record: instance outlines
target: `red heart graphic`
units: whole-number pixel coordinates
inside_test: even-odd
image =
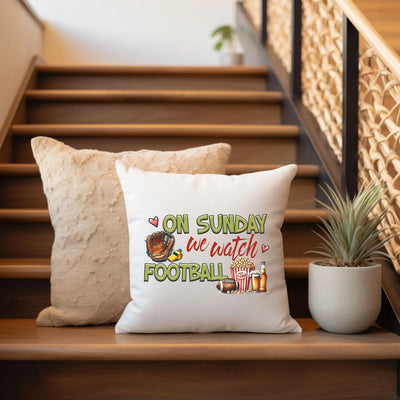
[[[268,246],[270,245],[264,245],[263,243],[262,247],[262,251],[263,253],[267,251],[267,249],[268,251],[270,247]]]
[[[158,227],[158,218],[156,215],[154,218],[150,218],[148,219],[149,223],[156,227]]]

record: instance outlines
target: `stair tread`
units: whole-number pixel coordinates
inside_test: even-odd
[[[0,279],[49,279],[51,270],[50,259],[42,258],[4,258],[0,260]],[[285,272],[287,276],[292,278],[301,277],[303,278],[307,277],[308,269],[308,263],[315,259],[303,257],[286,257],[284,261],[285,267]]]
[[[165,75],[228,75],[251,76],[265,76],[267,73],[267,68],[264,66],[181,66],[145,66],[147,65],[140,66],[134,65],[130,66],[114,65],[87,65],[83,66],[51,65],[38,65],[36,69],[39,73],[54,74],[84,74],[93,75],[116,74],[127,74],[156,75],[160,74]]]
[[[352,335],[338,335],[322,331],[312,319],[298,319],[304,331],[302,334],[221,333],[173,334],[161,334],[153,335],[145,334],[115,335],[113,325],[99,326],[54,328],[50,327],[37,327],[34,319],[2,319],[0,323],[0,359],[5,360],[158,360],[316,360],[367,360],[400,359],[400,337],[377,326],[373,327],[365,333]]]
[[[49,211],[46,209],[24,209],[4,208],[0,210],[0,222],[22,222],[45,223],[50,221]],[[285,213],[284,221],[287,223],[313,223],[320,222],[320,219],[326,215],[325,211],[321,209],[288,209]]]
[[[272,103],[282,102],[283,98],[282,92],[276,91],[243,91],[207,90],[76,90],[34,89],[25,91],[26,98],[34,100],[69,101],[140,101],[150,102],[152,101],[163,102],[226,102],[233,103],[237,102]]]
[[[4,163],[0,165],[0,176],[4,175],[11,176],[39,176],[39,168],[37,164],[31,163]],[[244,173],[260,171],[271,170],[281,167],[281,165],[269,164],[228,164],[226,168],[226,174],[239,173]],[[296,177],[300,178],[316,178],[319,174],[319,167],[316,165],[298,165]]]
[[[139,135],[154,136],[169,135],[178,136],[229,137],[233,137],[245,135],[248,138],[256,137],[293,138],[297,138],[299,134],[299,128],[294,125],[277,125],[215,124],[14,124],[11,128],[13,135],[32,136],[38,135],[61,136],[132,136]]]

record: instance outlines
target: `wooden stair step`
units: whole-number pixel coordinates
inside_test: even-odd
[[[375,325],[367,334],[341,335],[333,334],[320,330],[317,324],[311,319],[300,319],[299,322],[305,332],[301,334],[257,334],[247,333],[189,334],[165,334],[151,335],[145,334],[115,335],[113,326],[67,327],[60,329],[36,326],[34,320],[12,320],[2,319],[0,323],[0,360],[147,360],[152,361],[193,360],[309,360],[395,360],[400,358],[400,337]]]
[[[15,124],[11,126],[11,133],[15,136],[23,136],[32,137],[36,136],[67,137],[81,136],[94,137],[108,136],[117,137],[125,137],[150,136],[154,137],[173,136],[179,136],[188,137],[192,136],[201,137],[222,137],[226,138],[241,137],[245,136],[247,139],[256,138],[283,138],[294,139],[299,137],[299,128],[295,125],[256,125],[234,124]]]
[[[262,66],[235,66],[213,67],[179,66],[114,66],[110,65],[98,66],[70,66],[38,65],[37,70],[37,88],[42,89],[151,89],[180,89],[195,90],[207,89],[230,90],[266,90],[267,68]]]
[[[235,91],[213,90],[60,90],[52,90],[30,89],[25,92],[26,99],[37,100],[66,101],[74,101],[81,102],[92,101],[103,102],[114,101],[121,102],[125,101],[138,102],[175,102],[179,103],[183,102],[204,103],[202,102],[219,103],[278,103],[283,100],[283,96],[282,92],[276,91]]]
[[[0,259],[0,279],[50,279],[51,268],[50,263],[50,259],[46,258],[33,258],[27,259],[13,258],[8,259]]]
[[[50,221],[49,211],[45,209],[0,209],[0,222],[12,222],[37,223],[49,223]]]
[[[45,209],[0,209],[0,253],[4,258],[23,257],[29,257],[46,258],[50,256],[52,244],[54,239],[54,232],[50,223],[49,212]],[[287,257],[302,257],[306,251],[314,248],[319,241],[311,229],[315,229],[315,224],[319,222],[319,217],[323,217],[325,214],[322,210],[316,209],[303,209],[299,210],[287,210],[285,214],[285,220],[282,228],[282,232],[284,240],[284,252]]]
[[[160,150],[176,150],[222,142],[230,143],[232,147],[232,154],[230,159],[231,163],[252,164],[257,163],[264,164],[266,159],[270,164],[292,163],[296,162],[296,146],[299,133],[298,128],[294,126],[266,125],[250,125],[182,124],[71,124],[33,124],[13,125],[12,129],[13,137],[13,162],[24,163],[34,162],[29,140],[31,136],[42,135],[54,137],[75,148],[95,148],[99,150],[118,152],[129,150],[151,149]]]
[[[38,165],[31,163],[17,164],[14,163],[10,164],[0,164],[0,186],[2,189],[0,192],[0,208],[47,208],[47,201],[43,192]],[[315,165],[299,165],[296,177],[292,184],[291,191],[289,198],[289,208],[315,208],[315,203],[314,199],[316,190],[315,182],[319,175],[319,168]],[[230,175],[247,173],[275,169],[281,165],[261,164],[228,164],[226,173]]]
[[[175,400],[185,400],[189,397],[194,400],[211,399],[231,400],[268,398],[274,400],[322,399],[326,400],[341,399],[396,399],[396,367],[400,354],[400,338],[376,325],[366,333],[353,335],[337,335],[322,331],[312,319],[298,319],[304,333],[298,334],[222,333],[176,334],[135,334],[115,335],[113,325],[105,326],[53,328],[35,326],[35,320],[0,320],[0,395],[6,399],[52,400],[56,398],[98,400],[114,399],[125,400],[136,398]]]
[[[241,174],[256,172],[261,171],[272,170],[280,167],[283,165],[273,164],[228,164],[226,168],[226,174],[230,175]],[[316,165],[298,165],[298,169],[296,174],[296,178],[310,178],[314,179],[318,178],[319,174],[319,167]],[[1,163],[0,165],[0,174],[1,172]]]
[[[26,117],[28,123],[152,123],[163,123],[176,124],[181,123],[238,124],[280,124],[283,93],[272,91],[220,91],[188,90],[63,90],[27,90],[26,95],[27,106]]]
[[[29,223],[42,222],[46,223],[50,221],[49,211],[45,209],[13,209],[0,209],[0,222],[24,222]],[[321,209],[299,210],[289,209],[285,211],[285,217],[284,219],[285,223],[315,223],[320,221],[326,215],[325,211]]]
[[[267,67],[260,65],[222,66],[167,66],[145,65],[60,65],[40,64],[35,69],[40,73],[57,74],[69,74],[104,75],[113,74],[150,75],[157,75],[161,74],[182,76],[183,75],[219,75],[223,76],[227,75],[238,76],[249,75],[264,76],[267,72]]]
[[[4,258],[0,260],[0,279],[49,279],[51,271],[50,259],[42,258],[29,258],[25,259],[15,258]],[[290,257],[285,259],[285,273],[287,278],[307,278],[308,274],[308,263],[313,260],[313,258],[299,257]]]
[[[0,163],[0,176],[39,176],[39,168],[37,164],[31,163]],[[229,175],[251,173],[261,171],[272,170],[280,167],[283,165],[273,164],[228,164],[226,168],[226,173]],[[298,169],[296,175],[299,178],[317,178],[319,175],[319,167],[316,165],[298,165]]]

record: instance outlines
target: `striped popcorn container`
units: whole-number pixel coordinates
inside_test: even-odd
[[[231,275],[234,280],[238,282],[239,286],[239,291],[248,291],[250,288],[250,282],[251,278],[250,275],[251,271],[255,270],[255,266],[253,262],[249,258],[245,257],[237,257],[234,262],[230,264]]]

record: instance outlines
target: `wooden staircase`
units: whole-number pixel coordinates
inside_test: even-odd
[[[283,228],[286,275],[292,316],[301,320],[305,335],[212,334],[198,335],[113,335],[113,327],[36,328],[33,319],[40,310],[50,304],[49,292],[50,258],[53,233],[37,166],[34,162],[29,140],[36,135],[51,136],[76,148],[95,148],[100,150],[117,151],[142,149],[175,150],[223,141],[232,144],[232,157],[227,169],[227,174],[238,174],[274,168],[280,165],[296,162],[296,145],[299,134],[298,126],[280,124],[284,97],[282,93],[267,90],[267,70],[263,67],[66,67],[38,66],[33,80],[35,84],[27,90],[18,116],[0,153],[0,258],[0,334],[1,398],[122,399],[128,398],[199,399],[210,398],[255,399],[265,395],[270,399],[313,398],[395,398],[396,359],[400,358],[400,341],[397,336],[378,327],[363,335],[343,336],[322,332],[309,317],[307,305],[307,267],[309,259],[302,256],[316,245],[317,237],[310,231],[324,214],[315,208],[316,184],[319,179],[319,167],[315,165],[300,165],[292,187]],[[19,376],[24,376],[22,385],[6,385]],[[194,383],[195,376],[208,382],[208,386]],[[246,386],[238,376],[247,369]],[[176,384],[175,390],[168,381],[173,379]],[[363,373],[351,373],[355,368]],[[183,381],[180,391],[177,381]]]

